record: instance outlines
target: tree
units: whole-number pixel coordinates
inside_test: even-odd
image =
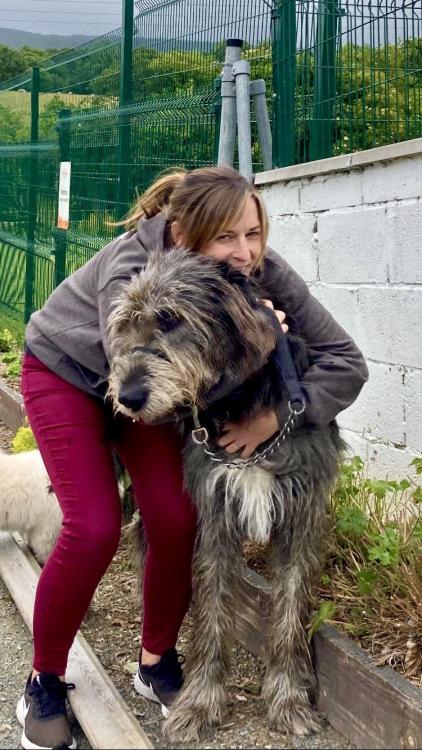
[[[6,81],[28,70],[34,66],[39,65],[42,61],[56,52],[56,50],[39,50],[28,46],[24,46],[19,50],[13,48],[6,45],[0,45],[0,82]]]

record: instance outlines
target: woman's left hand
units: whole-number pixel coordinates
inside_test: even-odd
[[[265,299],[261,299],[260,302],[265,306],[271,308],[274,312],[279,322],[284,333],[287,333],[289,329],[289,326],[283,322],[286,320],[286,314],[282,311],[275,309],[273,304],[271,300]]]
[[[229,422],[224,425],[222,435],[218,442],[219,446],[225,448],[227,453],[232,454],[242,451],[241,458],[249,458],[260,444],[272,437],[275,433],[279,431],[279,425],[276,413],[273,409],[269,409],[262,412],[252,420],[244,420],[238,423]]]

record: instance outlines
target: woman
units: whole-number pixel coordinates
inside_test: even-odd
[[[33,314],[27,327],[22,386],[27,414],[64,515],[63,531],[39,579],[34,612],[34,665],[18,708],[18,717],[23,725],[22,746],[50,748],[61,743],[75,748],[66,716],[64,677],[69,650],[93,594],[116,550],[120,536],[121,508],[113,469],[112,448],[116,450],[131,476],[148,541],[144,586],[144,616],[140,665],[135,685],[138,692],[159,702],[165,715],[183,681],[175,644],[191,595],[191,564],[195,535],[195,517],[189,497],[183,491],[180,438],[172,424],[148,426],[119,415],[114,417],[104,399],[109,371],[109,347],[107,321],[120,288],[147,260],[149,251],[158,247],[184,246],[237,267],[248,275],[257,275],[268,299],[262,302],[276,307],[280,324],[291,319],[307,341],[312,363],[301,382],[308,401],[305,417],[310,424],[326,424],[354,401],[368,375],[360,350],[324,308],[310,294],[306,284],[280,256],[266,247],[269,223],[259,193],[232,168],[207,168],[188,172],[177,170],[157,180],[141,198],[126,222],[129,231],[112,242],[54,290],[43,309]],[[227,424],[219,441],[229,454],[241,450],[244,457],[250,456],[258,445],[271,437],[285,420],[286,403],[277,410],[264,412],[251,423]]]

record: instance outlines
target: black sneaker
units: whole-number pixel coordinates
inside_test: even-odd
[[[67,690],[75,688],[74,683],[63,683],[56,674],[46,672],[37,675],[31,682],[31,674],[28,678],[24,693],[17,706],[16,714],[19,722],[23,728],[21,743],[24,750],[51,750],[55,748],[69,748],[73,750],[78,746],[72,735],[66,711],[66,700]]]
[[[152,666],[139,665],[139,669],[134,679],[134,686],[136,691],[141,695],[160,704],[162,713],[164,717],[168,717],[170,707],[176,698],[183,684],[183,674],[181,666],[183,662],[183,658],[178,655],[175,648],[171,648],[162,655],[160,662]]]

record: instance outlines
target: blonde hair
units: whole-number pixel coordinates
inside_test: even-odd
[[[262,251],[256,266],[261,265],[268,236],[268,217],[261,197],[257,189],[252,185],[236,170],[226,166],[200,168],[189,171],[182,168],[177,168],[161,175],[139,198],[129,215],[122,223],[129,228],[134,228],[141,217],[149,218],[162,211],[170,224],[175,221],[180,225],[185,242],[190,249],[199,250],[217,237],[219,233],[238,221],[244,212],[248,198],[252,197],[256,203],[262,235]]]

